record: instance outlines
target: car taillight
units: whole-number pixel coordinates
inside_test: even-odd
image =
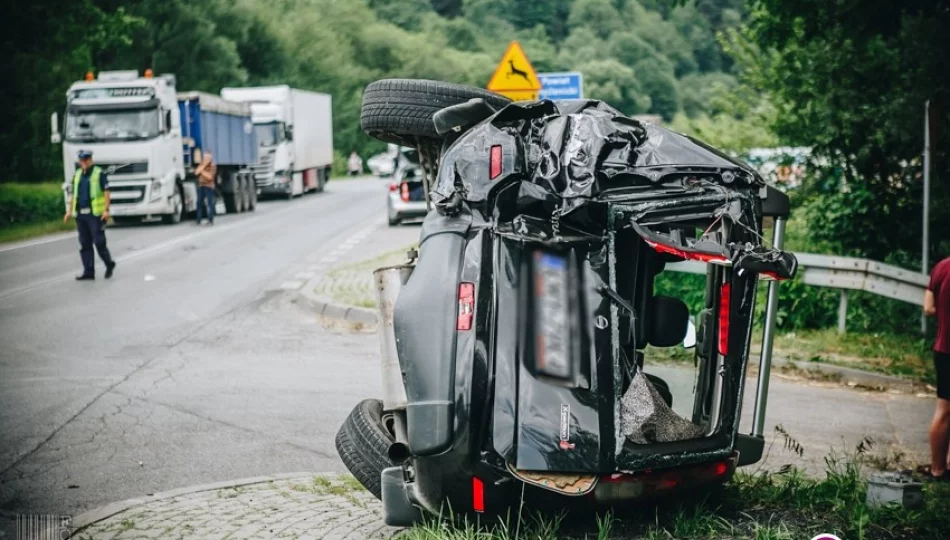
[[[502,170],[502,147],[499,145],[493,145],[490,150],[490,180],[493,180],[501,174]]]
[[[457,330],[471,330],[474,313],[474,283],[463,282],[459,284],[458,293],[458,303]]]
[[[409,201],[409,187],[407,183],[403,183],[401,184],[400,195],[402,201],[407,202]]]
[[[390,192],[394,192],[398,191],[398,184],[394,182],[389,184],[389,190]]]
[[[721,285],[719,311],[719,325],[718,329],[719,343],[719,353],[722,355],[728,355],[729,326],[730,314],[731,290],[731,284],[727,282]]]
[[[484,512],[485,507],[484,504],[484,486],[483,481],[476,477],[472,477],[473,510],[480,513]]]

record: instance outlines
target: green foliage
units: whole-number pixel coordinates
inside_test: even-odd
[[[5,183],[0,185],[0,228],[6,228],[24,224],[39,223],[63,218],[65,204],[61,184],[53,183],[39,183],[35,184],[15,183]]]
[[[946,29],[950,23],[950,3],[945,0],[898,2],[883,1],[849,2],[757,0],[745,38],[762,54],[747,54],[750,80],[769,95],[779,110],[774,124],[778,134],[791,143],[814,146],[813,176],[806,187],[810,190],[815,238],[833,245],[837,250],[882,260],[897,254],[907,260],[920,259],[921,154],[924,104],[929,98],[938,106],[933,119],[934,179],[946,178],[950,172],[950,108],[944,107],[948,100],[950,48],[946,40]],[[932,224],[946,223],[950,215],[950,183],[934,181]],[[932,228],[934,253],[942,257],[950,251],[950,228],[936,226]]]
[[[627,0],[540,0],[528,3],[511,0],[250,0],[82,0],[65,4],[40,0],[17,10],[18,21],[6,35],[17,46],[11,58],[13,73],[32,75],[15,77],[4,89],[4,121],[0,149],[7,167],[0,179],[52,177],[61,167],[59,149],[49,143],[49,113],[63,110],[63,91],[88,70],[134,69],[176,74],[179,89],[218,92],[222,86],[281,84],[330,93],[334,104],[334,145],[345,154],[354,148],[365,158],[384,147],[359,131],[359,109],[363,87],[373,80],[386,77],[421,77],[485,86],[510,39],[519,40],[537,71],[579,70],[585,74],[585,94],[604,99],[628,114],[656,112],[671,120],[686,105],[688,117],[718,114],[720,108],[706,106],[710,89],[731,88],[729,76],[717,71],[730,65],[714,33],[738,25],[743,11],[733,0],[715,0],[673,9],[662,2]],[[679,77],[693,77],[689,87],[680,87]],[[738,16],[724,17],[722,9],[737,10]],[[706,85],[695,78],[711,73]]]

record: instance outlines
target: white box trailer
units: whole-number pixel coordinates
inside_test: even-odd
[[[248,102],[251,107],[252,117],[261,147],[261,162],[254,174],[258,189],[262,195],[277,195],[289,198],[311,191],[322,191],[330,176],[333,160],[332,97],[328,94],[295,89],[286,85],[261,87],[225,88],[221,92],[222,97],[231,101]]]

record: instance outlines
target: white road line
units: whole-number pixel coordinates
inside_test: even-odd
[[[281,289],[289,290],[298,289],[303,286],[304,282],[302,281],[284,281],[280,286]]]
[[[204,235],[216,234],[243,227],[253,224],[255,220],[245,220],[212,228],[208,228],[165,241],[134,252],[114,258],[117,263],[122,263],[150,254]],[[3,299],[61,282],[73,279],[73,273],[68,273],[56,277],[16,289],[0,292],[0,299]]]
[[[26,248],[38,245],[55,242],[74,237],[76,236],[76,232],[63,232],[65,233],[55,234],[36,240],[13,243],[5,246],[0,246],[0,253],[8,251],[12,251],[18,249]]]

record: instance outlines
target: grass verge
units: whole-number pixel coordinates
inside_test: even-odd
[[[24,240],[52,233],[75,230],[75,224],[71,221],[65,224],[60,217],[59,219],[36,223],[18,224],[6,227],[0,228],[0,244]]]
[[[773,357],[819,364],[830,364],[906,378],[913,381],[934,385],[936,381],[929,341],[925,339],[888,333],[847,333],[840,336],[835,329],[792,331],[776,334]],[[679,347],[662,348],[649,347],[646,353],[649,360],[693,365],[693,351]],[[753,358],[757,358],[761,349],[761,343],[755,338],[749,351]],[[755,336],[760,337],[762,332],[757,330]]]
[[[729,484],[713,492],[687,500],[667,501],[656,505],[642,504],[615,512],[574,516],[566,514],[550,517],[527,514],[520,520],[510,519],[491,526],[478,526],[468,523],[453,525],[443,522],[431,522],[409,529],[398,537],[402,540],[496,540],[615,539],[724,539],[728,538],[787,539],[811,538],[822,533],[832,533],[842,538],[868,540],[887,540],[904,538],[927,539],[945,538],[950,526],[950,485],[924,485],[924,507],[913,510],[895,506],[871,508],[866,504],[867,482],[862,473],[861,458],[873,444],[866,439],[854,452],[845,455],[833,453],[826,458],[826,470],[823,478],[810,478],[791,465],[776,472],[739,472]]]
[[[407,262],[406,252],[414,246],[411,245],[382,254],[374,258],[339,267],[332,270],[319,282],[314,292],[319,296],[330,300],[336,303],[372,309],[376,307],[376,296],[372,272],[379,268]]]

